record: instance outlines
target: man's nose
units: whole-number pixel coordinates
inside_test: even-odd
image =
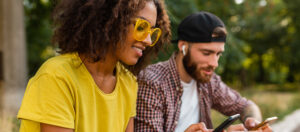
[[[212,57],[211,58],[209,62],[209,65],[215,68],[219,67],[218,66],[218,62],[219,58],[217,55],[215,55]]]

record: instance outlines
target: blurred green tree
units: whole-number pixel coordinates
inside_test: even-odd
[[[235,33],[236,36],[246,42],[250,48],[247,53],[248,57],[252,59],[252,63],[247,69],[249,73],[254,73],[253,78],[252,79],[258,82],[268,82],[266,83],[275,82],[283,82],[286,76],[282,77],[281,73],[285,72],[285,76],[287,71],[281,69],[286,66],[274,57],[276,52],[282,48],[282,43],[286,33],[285,32],[286,25],[282,25],[281,21],[285,18],[284,5],[281,1],[266,1],[263,4],[261,0],[259,1],[246,1],[240,6],[244,7],[240,18],[243,23],[237,24],[242,27],[240,31]]]
[[[299,53],[300,47],[300,13],[299,15],[300,10],[299,6],[300,4],[300,0],[294,0],[292,1],[286,0],[283,1],[286,3],[287,8],[286,12],[287,12],[288,19],[287,20],[288,24],[287,31],[287,36],[289,36],[286,39],[287,44],[291,47],[287,47],[286,50],[286,52],[284,52],[284,57],[282,58],[285,60],[286,64],[288,64],[290,69],[290,73],[288,79],[288,81],[295,82],[300,82],[300,67],[299,69],[300,63],[300,51]],[[287,52],[289,54],[285,55]]]
[[[300,44],[300,17],[298,5],[300,5],[300,0],[253,0],[249,1],[243,0],[188,0],[165,0],[171,22],[172,38],[177,39],[177,28],[182,19],[188,15],[201,10],[212,12],[221,18],[226,25],[229,34],[227,40],[225,53],[220,60],[220,65],[217,71],[223,78],[227,82],[243,87],[257,83],[272,83],[283,84],[287,82],[300,82],[300,58]],[[31,77],[34,74],[40,65],[48,58],[54,55],[55,53],[51,44],[52,29],[50,16],[54,3],[48,0],[24,0],[27,41],[27,45],[29,65],[29,73]],[[166,60],[176,50],[176,46],[170,45],[167,50],[166,54],[160,53],[158,59],[153,62]]]
[[[299,15],[297,6],[300,1],[276,0],[254,0],[250,1],[240,0],[227,0],[221,1],[217,0],[185,1],[176,0],[176,3],[172,1],[167,1],[167,3],[172,24],[173,31],[177,28],[179,22],[186,16],[193,12],[202,10],[211,12],[217,15],[223,20],[227,27],[229,34],[225,53],[220,61],[220,65],[216,72],[221,74],[224,80],[232,83],[239,84],[244,87],[250,84],[259,83],[277,83],[281,84],[288,81],[293,82],[300,79],[298,65],[299,67],[299,56],[297,51],[299,48],[299,33],[297,33],[299,26]],[[173,36],[176,38],[176,32],[173,32]]]
[[[33,76],[42,63],[53,54],[52,50],[48,50],[51,49],[51,42],[52,30],[50,16],[52,8],[53,7],[51,2],[47,0],[24,0],[25,19],[26,27],[26,36],[28,64],[29,68],[28,70],[29,72],[29,77]]]

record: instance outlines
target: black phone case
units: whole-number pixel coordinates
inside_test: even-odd
[[[240,114],[235,114],[237,115],[233,115],[231,116],[227,119],[212,132],[221,132],[229,126],[240,117]]]

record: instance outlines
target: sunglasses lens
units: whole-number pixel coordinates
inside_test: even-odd
[[[159,38],[161,34],[161,30],[157,28],[156,28],[152,31],[151,38],[152,44],[149,46],[154,46],[159,39]]]
[[[154,46],[159,39],[159,38],[161,34],[161,30],[159,28],[151,29],[150,23],[145,20],[139,19],[136,22],[134,32],[134,38],[138,41],[144,41],[147,37],[149,34],[150,32],[151,40],[152,44],[149,46]]]
[[[134,32],[135,36],[135,39],[139,40],[137,41],[142,41],[147,37],[148,31],[150,27],[150,25],[146,22],[142,21],[138,21],[135,28],[135,34]]]

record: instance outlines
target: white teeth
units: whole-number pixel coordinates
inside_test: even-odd
[[[141,49],[137,47],[132,47],[135,48],[138,52],[142,52],[142,49]]]

